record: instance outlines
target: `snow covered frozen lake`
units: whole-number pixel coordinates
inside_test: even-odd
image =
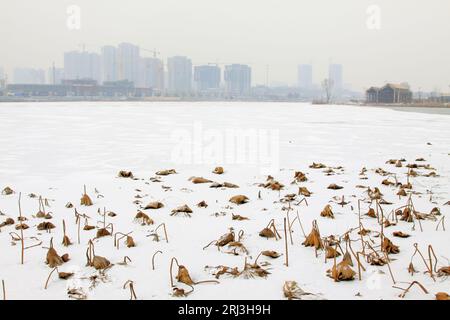
[[[129,299],[129,290],[122,287],[127,280],[132,280],[138,299],[181,299],[172,296],[169,272],[170,259],[174,257],[187,268],[194,282],[213,279],[218,266],[243,269],[246,261],[251,264],[262,250],[272,250],[284,255],[276,259],[261,256],[257,262],[270,273],[265,277],[247,278],[225,274],[218,279],[219,284],[207,283],[194,285],[195,290],[184,299],[283,299],[284,281],[296,281],[303,290],[317,295],[304,298],[343,299],[396,299],[402,291],[392,286],[406,288],[411,281],[418,280],[430,293],[426,294],[418,287],[413,287],[404,298],[434,299],[434,294],[443,291],[450,292],[448,276],[437,277],[437,269],[450,266],[450,225],[443,231],[441,218],[449,214],[450,188],[450,116],[399,111],[379,108],[344,106],[315,106],[308,104],[278,103],[204,102],[150,103],[132,102],[110,103],[0,103],[0,189],[10,187],[15,193],[0,196],[0,223],[11,217],[18,224],[18,194],[22,194],[22,213],[29,228],[24,233],[26,249],[24,265],[20,265],[20,242],[13,239],[14,225],[2,226],[0,234],[0,279],[5,280],[8,299],[68,299],[68,288],[84,292],[88,299]],[[398,197],[399,185],[383,185],[385,179],[397,183],[412,183],[411,195],[416,211],[427,215],[437,206],[441,214],[410,223],[392,218],[396,225],[385,228],[384,235],[400,248],[400,253],[389,255],[394,284],[387,265],[373,266],[363,258],[361,280],[358,279],[358,264],[353,256],[354,280],[337,282],[326,275],[333,266],[333,259],[325,259],[324,251],[302,246],[305,238],[297,220],[292,226],[292,235],[288,237],[289,266],[285,266],[285,242],[283,220],[288,215],[293,222],[298,212],[306,236],[310,232],[312,223],[316,219],[322,237],[341,236],[350,229],[359,227],[358,198],[361,202],[362,225],[373,232],[365,238],[381,256],[378,219],[365,216],[370,207],[375,208],[375,202],[370,203],[367,188],[379,188],[386,203],[382,205],[385,215],[407,204],[408,196]],[[91,276],[98,271],[86,266],[87,242],[96,236],[96,230],[82,231],[78,245],[74,209],[89,217],[88,224],[101,228],[104,219],[97,211],[112,211],[118,216],[106,218],[114,227],[114,232],[131,233],[137,247],[127,248],[123,243],[118,250],[111,235],[94,240],[96,253],[108,259],[115,265],[95,282]],[[59,271],[75,273],[69,280],[61,280],[54,274],[45,290],[44,285],[51,268],[44,263],[51,237],[59,255],[68,253],[71,259],[59,267]],[[241,242],[249,253],[206,245],[228,232],[230,228],[244,233]],[[437,258],[433,279],[417,253],[412,261],[417,272],[412,276],[407,270],[415,250],[414,242],[428,259],[428,245],[432,245]],[[37,230],[37,225],[45,220],[33,216],[39,211],[38,198],[28,197],[31,193],[49,200],[45,209],[53,218],[48,220],[56,226],[50,233]],[[211,183],[194,184],[188,179],[194,176],[236,184],[239,188],[210,188]],[[278,240],[261,238],[258,233],[273,219],[280,236]],[[152,233],[161,222],[167,226],[168,240],[153,241]],[[280,191],[257,185],[266,182],[268,174],[285,186]],[[133,219],[141,209],[156,223],[142,226]],[[191,217],[170,214],[172,210],[186,203],[192,210]],[[65,248],[61,243],[63,218],[73,245]],[[79,206],[84,184],[94,206]],[[227,201],[234,195],[247,195],[249,202],[238,206]],[[313,193],[305,202],[298,203],[303,197],[297,194],[301,185]],[[354,251],[363,250],[356,231],[350,237]],[[335,219],[319,216],[327,203],[331,205]],[[159,177],[155,183],[156,171],[175,168],[177,174]],[[144,205],[159,200],[165,207],[155,210],[143,210]],[[246,145],[232,144],[244,134],[254,135]],[[137,179],[117,178],[119,170],[131,171]],[[416,164],[416,176],[407,177],[407,164]],[[297,171],[305,173],[307,181],[293,181]],[[385,163],[391,159],[404,159],[401,167]],[[226,172],[220,176],[211,172],[216,166],[223,166]],[[394,230],[409,234],[409,238],[393,237]],[[310,169],[312,162],[325,164],[326,168]],[[290,205],[285,201],[288,194],[298,195]],[[233,215],[246,216],[249,220],[232,220]],[[203,199],[209,205],[205,208],[196,207]],[[342,186],[339,190],[326,189],[331,184]],[[152,255],[161,250],[155,257],[155,270],[152,270]],[[177,287],[192,290],[174,279]],[[131,261],[126,265],[120,265],[126,255]],[[76,208],[65,208],[69,201]],[[341,242],[342,249],[346,252],[346,242]]]

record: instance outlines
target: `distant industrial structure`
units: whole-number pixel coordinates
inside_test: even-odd
[[[383,104],[388,104],[411,103],[413,96],[412,92],[407,84],[387,84],[381,88],[377,87],[373,87],[369,88],[366,92],[366,103]]]

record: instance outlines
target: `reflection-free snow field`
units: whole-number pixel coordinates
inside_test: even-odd
[[[362,257],[361,282],[358,278],[358,263],[353,255],[354,280],[337,282],[327,276],[327,270],[333,267],[333,259],[325,260],[324,253],[302,245],[305,238],[297,220],[292,225],[292,243],[288,234],[289,266],[285,266],[284,218],[294,219],[298,213],[305,233],[310,234],[312,223],[316,219],[323,238],[334,235],[338,238],[351,229],[359,227],[357,200],[361,200],[362,225],[373,232],[363,238],[382,257],[379,233],[382,229],[376,218],[365,216],[371,205],[367,189],[378,187],[384,200],[393,204],[381,204],[385,215],[406,204],[409,197],[398,197],[399,185],[382,185],[383,180],[407,184],[407,164],[417,164],[416,175],[409,178],[414,205],[419,214],[428,214],[437,206],[442,214],[411,223],[389,216],[396,225],[384,228],[384,236],[401,248],[399,253],[389,255],[395,286],[406,288],[411,281],[417,280],[429,291],[427,295],[418,287],[413,287],[405,298],[433,299],[436,292],[449,291],[450,279],[435,272],[433,280],[419,254],[412,259],[417,272],[412,276],[408,271],[416,242],[427,260],[427,245],[432,245],[438,261],[435,270],[450,265],[449,227],[444,231],[439,221],[449,213],[450,187],[450,117],[446,115],[409,113],[377,108],[341,106],[314,106],[306,104],[260,103],[122,103],[6,103],[0,105],[0,190],[8,186],[16,192],[10,195],[0,195],[0,223],[12,217],[16,225],[2,226],[0,234],[0,279],[5,280],[7,299],[67,299],[67,288],[75,288],[86,293],[88,299],[129,299],[129,290],[122,287],[127,280],[132,280],[138,299],[174,299],[170,283],[169,266],[172,256],[187,267],[194,281],[213,280],[214,267],[226,266],[243,270],[245,261],[252,264],[262,250],[274,250],[284,255],[276,259],[261,256],[257,263],[271,273],[265,278],[248,279],[224,274],[218,278],[219,284],[198,284],[187,299],[283,299],[284,281],[296,281],[303,290],[318,295],[306,298],[341,299],[397,299],[402,290],[395,288],[388,266],[373,266]],[[88,216],[87,224],[102,227],[104,218],[97,211],[113,211],[118,216],[105,218],[114,225],[114,232],[131,233],[137,247],[127,248],[122,242],[119,249],[114,247],[114,236],[94,240],[96,254],[107,258],[114,264],[98,282],[89,277],[99,272],[86,265],[87,242],[96,237],[96,230],[81,232],[78,245],[74,209]],[[279,167],[269,174],[285,186],[281,191],[275,191],[259,186],[267,180],[264,164],[238,161],[232,155],[236,150],[228,146],[227,132],[244,129],[269,137],[267,158],[276,162]],[[51,237],[58,254],[68,253],[71,260],[59,267],[59,271],[75,273],[70,280],[61,280],[54,273],[45,291],[44,285],[51,268],[44,263]],[[230,228],[243,232],[242,242],[249,254],[228,247],[204,246],[228,232]],[[17,226],[19,192],[22,194],[22,213],[29,228],[25,231],[25,264],[20,264],[20,241],[14,241]],[[39,210],[38,198],[28,197],[31,193],[49,200],[45,209],[53,218],[49,220],[57,227],[49,233],[37,230],[37,225],[45,220],[34,217]],[[239,189],[210,188],[211,183],[194,184],[188,179],[193,176],[237,184]],[[273,219],[282,239],[264,239],[258,233]],[[154,220],[154,225],[142,226],[133,219],[140,209]],[[185,203],[193,210],[191,218],[180,215],[171,216],[171,211]],[[151,234],[161,222],[167,226],[168,244],[160,230],[160,242],[155,241]],[[353,251],[363,251],[357,229],[349,234]],[[91,207],[79,206],[84,184],[94,203]],[[65,248],[61,243],[63,218],[73,245]],[[175,169],[177,174],[159,177],[160,182],[151,181],[158,170]],[[236,205],[227,200],[236,195],[247,195],[249,203]],[[137,180],[117,178],[119,170],[131,170]],[[313,193],[305,202],[298,203],[304,196],[297,195],[300,185]],[[321,217],[320,213],[327,204],[331,205],[335,219]],[[156,210],[142,210],[151,201],[161,201],[165,207]],[[304,172],[309,180],[293,183],[296,170]],[[400,167],[385,163],[390,159],[405,159]],[[207,157],[210,150],[223,150],[217,159]],[[296,194],[297,198],[289,204],[283,200],[287,194]],[[410,234],[409,238],[393,237],[395,230]],[[327,168],[315,169],[309,167],[313,162],[326,164]],[[224,175],[211,173],[216,166],[224,166]],[[233,220],[231,214],[249,217],[246,221]],[[152,255],[159,250],[163,252],[155,256],[155,270],[152,270]],[[250,144],[249,149],[261,154],[263,149]],[[339,190],[326,189],[334,183],[344,188]],[[176,287],[192,290],[174,279]],[[126,255],[132,260],[126,265],[120,265]],[[208,208],[196,207],[203,200],[207,202]],[[340,245],[345,254],[347,246],[343,239]],[[381,167],[387,175],[374,172]],[[363,250],[368,254],[371,250],[367,244]],[[65,208],[69,201],[76,208]],[[359,174],[364,167],[368,170],[364,175]]]

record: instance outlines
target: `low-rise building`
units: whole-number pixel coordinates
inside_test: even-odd
[[[366,92],[366,102],[369,103],[391,104],[404,103],[411,103],[413,96],[412,92],[408,86],[404,84],[387,84],[381,88],[375,87],[369,88]]]

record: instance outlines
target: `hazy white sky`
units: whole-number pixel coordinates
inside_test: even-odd
[[[10,73],[14,67],[29,67],[48,68],[54,60],[57,65],[62,66],[64,51],[78,49],[81,43],[85,43],[87,50],[98,51],[102,45],[123,42],[132,42],[148,49],[156,48],[164,58],[173,55],[185,55],[191,57],[194,64],[213,62],[250,64],[254,71],[254,84],[265,83],[266,65],[270,65],[270,80],[292,84],[296,82],[297,64],[311,62],[314,66],[314,81],[318,82],[326,76],[329,61],[343,64],[345,82],[351,84],[355,90],[387,82],[409,81],[413,88],[450,90],[450,0],[444,0],[217,0],[37,0],[0,0],[0,64]],[[78,5],[81,9],[81,30],[70,30],[66,25],[68,16],[66,10],[69,5]],[[379,30],[368,29],[366,22],[369,16],[366,11],[370,5],[379,5],[381,21]]]

